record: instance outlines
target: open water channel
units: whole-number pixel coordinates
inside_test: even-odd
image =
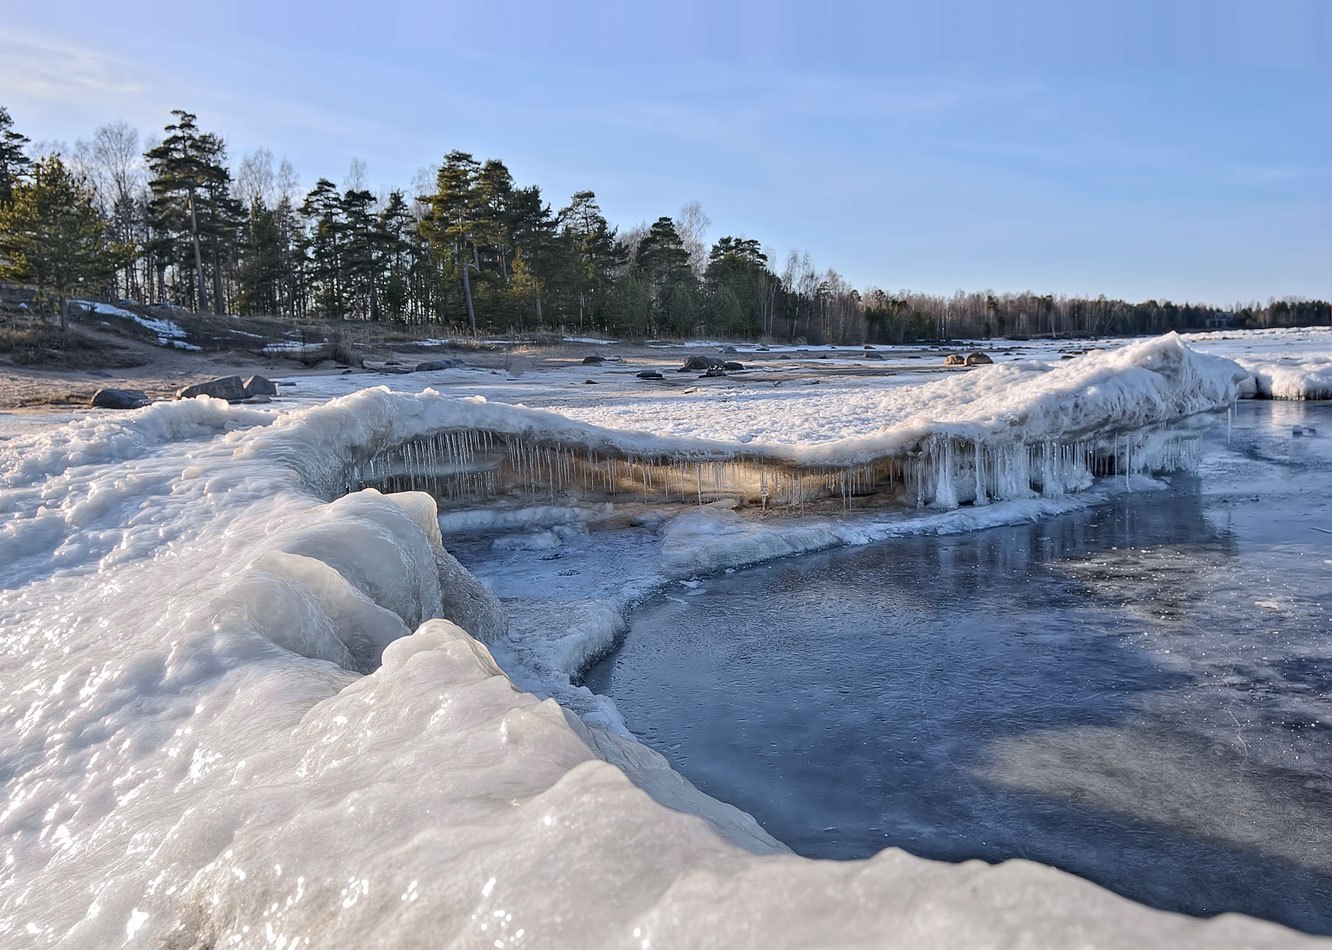
[[[613,699],[632,731],[702,790],[753,814],[768,831],[804,856],[862,858],[890,845],[942,860],[1026,858],[1066,869],[1149,905],[1203,916],[1236,910],[1316,933],[1332,933],[1332,475],[1332,404],[1247,402],[1205,436],[1200,467],[1157,490],[1121,494],[1103,504],[1035,524],[829,551],[706,579],[694,590],[659,595],[637,610],[619,647],[585,674],[585,685]]]

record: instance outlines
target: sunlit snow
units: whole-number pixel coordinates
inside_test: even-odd
[[[939,864],[891,848],[864,862],[813,862],[794,856],[744,812],[700,794],[658,756],[616,729],[614,713],[569,685],[569,675],[615,637],[618,609],[633,592],[787,554],[926,531],[958,531],[1068,510],[1099,476],[1144,489],[1151,473],[1190,464],[1190,425],[1226,410],[1250,375],[1229,360],[1196,352],[1173,335],[1061,362],[1019,361],[952,375],[753,391],[561,396],[567,377],[517,381],[461,369],[439,374],[448,393],[363,389],[365,376],[300,380],[299,396],[261,409],[201,398],[47,424],[7,421],[0,437],[0,770],[6,789],[0,820],[0,942],[7,946],[461,946],[912,945],[1289,946],[1302,939],[1274,925],[1231,916],[1203,922],[1145,909],[1065,873],[1026,862]],[[614,512],[619,504],[660,526],[659,555],[617,591],[591,587],[562,616],[537,608],[511,612],[445,550],[442,529],[480,523],[504,527],[517,547],[550,543],[539,532],[577,529],[567,510]],[[793,474],[813,479],[787,500],[826,505],[797,517],[751,514],[782,499],[763,485]],[[704,488],[703,464],[734,472]],[[449,506],[449,487],[462,485],[467,506]]]

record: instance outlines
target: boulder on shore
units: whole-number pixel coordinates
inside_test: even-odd
[[[664,379],[663,375],[659,372],[655,370],[646,370],[636,373],[637,378],[646,379]]]
[[[202,395],[238,402],[244,399],[247,395],[243,381],[240,376],[228,376],[214,379],[184,387],[177,391],[176,398],[181,399],[193,398]]]
[[[275,383],[260,375],[253,375],[244,381],[243,386],[246,397],[261,395],[270,397],[277,395],[278,389]]]
[[[151,402],[143,391],[109,388],[96,390],[90,402],[91,407],[115,409],[136,409],[147,405]]]
[[[744,370],[745,366],[741,362],[727,361],[723,364],[723,368],[728,371],[739,370]]]
[[[690,356],[676,372],[684,372],[706,370],[715,367],[724,368],[726,362],[716,357],[704,356]]]
[[[965,365],[970,366],[992,364],[993,360],[986,353],[979,351],[974,351],[965,357]]]
[[[458,365],[457,361],[449,359],[436,359],[416,363],[414,370],[416,372],[423,372],[444,370],[453,368]]]
[[[604,361],[604,357],[598,356],[590,355],[584,357],[582,361],[583,365],[601,365]]]

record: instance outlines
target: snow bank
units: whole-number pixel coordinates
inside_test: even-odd
[[[187,332],[173,321],[165,318],[149,318],[125,309],[104,303],[84,300],[72,301],[93,313],[127,319],[153,332],[157,338],[157,344],[161,346],[197,351],[201,349],[198,345],[187,343]]]
[[[1143,438],[1144,431],[1230,406],[1247,374],[1227,360],[1196,354],[1172,335],[1050,366],[1039,361],[994,365],[920,385],[838,391],[746,390],[721,399],[638,398],[565,408],[563,415],[479,400],[441,400],[436,393],[353,395],[360,426],[370,413],[384,427],[357,447],[347,483],[427,490],[454,503],[517,493],[554,504],[571,493],[707,501],[726,496],[765,506],[876,493],[943,508],[1044,494],[1052,497],[1087,487],[1093,475],[1176,468],[1188,451],[1183,443]]]
[[[1236,362],[1252,375],[1254,394],[1265,398],[1291,400],[1321,400],[1332,399],[1332,355],[1320,354],[1305,354],[1272,358],[1237,357]]]
[[[1278,926],[1230,917],[1204,922],[1144,909],[1068,875],[1027,863],[941,865],[889,850],[870,860],[840,864],[793,858],[739,811],[701,796],[652,753],[514,687],[481,640],[504,641],[504,613],[444,552],[430,496],[362,491],[342,496],[349,471],[385,449],[467,427],[652,451],[734,452],[737,447],[610,430],[516,407],[372,390],[287,415],[198,398],[19,433],[0,443],[0,768],[5,794],[0,816],[0,944],[8,946],[475,946],[902,945],[1293,946],[1302,941]],[[1208,408],[1230,394],[1230,372],[1164,340],[1120,367],[1135,383],[1104,374],[1076,408],[1047,406],[1011,420],[970,407],[970,425],[1004,425],[1047,434],[1119,411],[1135,421]],[[1076,395],[1048,382],[1034,391],[1076,402]],[[892,431],[873,437],[890,446],[920,438]],[[1128,405],[1130,390],[1156,409]],[[570,641],[566,664],[586,647]]]

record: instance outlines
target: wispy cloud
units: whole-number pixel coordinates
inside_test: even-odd
[[[133,63],[103,51],[48,39],[10,34],[0,36],[0,85],[14,94],[49,103],[85,106],[114,105],[127,97],[142,95],[148,86]]]

